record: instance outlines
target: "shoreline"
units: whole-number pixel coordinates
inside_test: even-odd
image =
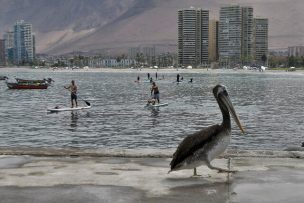
[[[101,68],[79,69],[60,69],[54,70],[47,68],[42,68],[36,69],[29,67],[5,67],[0,69],[3,72],[36,72],[59,73],[133,73],[137,74],[144,73],[152,73],[156,72],[161,73],[192,73],[219,74],[223,73],[223,74],[227,73],[240,74],[272,74],[295,75],[299,75],[304,74],[304,70],[299,70],[292,72],[287,72],[284,70],[267,70],[264,72],[249,70],[237,69],[239,70],[229,69],[177,69],[164,68],[156,69],[144,68],[140,69],[120,68]]]
[[[75,157],[105,157],[128,158],[171,158],[173,153],[174,153],[175,149],[149,149],[145,148],[141,149],[91,149],[59,148],[61,149],[51,148],[12,148],[0,147],[0,155],[22,156],[25,155],[43,157],[68,157],[66,156]],[[236,157],[254,157],[265,158],[263,157],[272,158],[293,158],[304,159],[304,148],[298,147],[294,147],[283,151],[275,150],[246,150],[228,149],[219,157],[223,158]]]

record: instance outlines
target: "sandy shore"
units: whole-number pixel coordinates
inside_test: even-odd
[[[95,73],[99,72],[104,73],[150,73],[158,72],[161,73],[192,73],[215,74],[227,73],[240,74],[264,74],[297,75],[304,75],[304,70],[300,70],[293,72],[288,72],[281,70],[268,70],[264,72],[261,72],[249,70],[245,70],[221,69],[173,69],[166,68],[156,69],[145,68],[141,69],[119,68],[100,68],[78,69],[58,69],[54,70],[49,68],[42,68],[36,69],[28,67],[11,67],[9,68],[0,68],[1,72],[8,72],[6,73],[15,72],[57,72],[64,73],[91,72]]]

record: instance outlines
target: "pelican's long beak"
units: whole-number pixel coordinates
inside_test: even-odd
[[[228,95],[226,95],[222,94],[220,97],[221,100],[225,105],[232,116],[236,123],[240,129],[242,133],[246,133],[245,132],[237,115],[234,108]]]

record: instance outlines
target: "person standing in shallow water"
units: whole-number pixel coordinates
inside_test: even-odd
[[[158,75],[156,71],[155,75],[156,81],[158,79]]]
[[[158,101],[158,105],[160,102],[159,95],[160,95],[158,87],[155,82],[152,82],[151,92],[151,96],[153,92],[154,93],[153,98],[154,99]]]
[[[74,102],[72,101],[75,101],[75,106],[78,107],[77,98],[77,87],[74,80],[72,80],[71,83],[72,84],[67,87],[65,85],[65,88],[69,90],[71,93],[71,108],[74,108]]]

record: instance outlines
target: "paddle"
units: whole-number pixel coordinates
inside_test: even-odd
[[[91,106],[90,102],[87,101],[83,99],[79,96],[78,97],[78,98],[85,102],[87,106]]]
[[[78,98],[85,102],[87,106],[91,106],[90,102],[87,101],[83,99],[78,95],[77,96]],[[68,89],[68,91],[72,92],[71,91],[70,89],[65,87],[64,85],[65,89]]]

